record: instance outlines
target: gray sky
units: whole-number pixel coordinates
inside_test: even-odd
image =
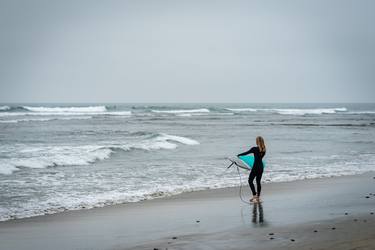
[[[58,1],[0,0],[0,102],[375,102],[375,1],[353,0],[270,1],[262,0],[257,1],[159,0],[112,1],[70,0]]]

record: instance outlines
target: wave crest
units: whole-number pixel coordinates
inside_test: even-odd
[[[287,115],[312,115],[329,114],[333,114],[339,112],[346,112],[347,108],[343,107],[341,108],[326,108],[306,109],[277,109],[257,108],[227,108],[225,109],[230,111],[237,112],[273,112],[278,114]]]
[[[4,111],[12,109],[8,106],[0,106],[0,111]]]
[[[209,109],[203,108],[201,109],[188,109],[172,110],[150,110],[155,113],[160,113],[175,114],[192,113],[209,113],[210,111]]]
[[[123,144],[90,145],[74,146],[59,146],[37,147],[28,148],[19,150],[22,156],[18,158],[10,158],[0,160],[0,174],[10,174],[22,167],[29,168],[43,168],[57,166],[89,165],[95,162],[107,159],[116,151],[147,150],[147,151],[165,149],[174,149],[178,147],[178,143],[186,145],[198,145],[199,142],[189,138],[185,137],[160,133],[135,143]]]
[[[55,113],[67,112],[72,113],[78,112],[81,113],[89,113],[106,112],[107,110],[106,106],[97,106],[77,107],[37,107],[27,106],[23,106],[22,108],[29,111],[36,112]]]

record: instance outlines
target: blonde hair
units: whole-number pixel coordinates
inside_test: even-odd
[[[266,153],[266,148],[263,137],[259,136],[257,136],[256,139],[256,143],[259,148],[260,152],[264,153],[265,151]]]

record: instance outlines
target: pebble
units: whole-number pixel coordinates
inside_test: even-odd
[[[375,213],[372,212],[369,214],[373,215]]]
[[[347,211],[345,214],[346,215],[348,215]]]
[[[270,236],[270,240],[273,240],[275,238],[271,237]]]
[[[315,233],[319,231],[315,230],[314,230]]]
[[[330,229],[334,230],[337,228],[333,227]]]
[[[269,235],[274,235],[274,233],[269,233]]]
[[[177,237],[172,237],[172,239],[177,239]]]
[[[196,223],[200,223],[200,221],[198,220],[196,220]]]
[[[293,242],[296,240],[293,239],[289,239]]]
[[[367,199],[371,197],[367,196],[364,198],[368,198]]]

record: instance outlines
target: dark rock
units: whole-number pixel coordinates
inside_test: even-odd
[[[293,239],[289,239],[293,242],[296,240]]]
[[[172,239],[177,239],[177,237],[172,237]]]
[[[269,235],[274,235],[274,233],[269,233]]]
[[[272,240],[275,238],[271,237],[268,239]]]
[[[319,231],[318,230],[314,230],[315,233]]]
[[[367,196],[364,198],[368,198],[367,199],[371,197]]]
[[[196,220],[196,223],[200,223],[200,221],[198,220]]]
[[[337,228],[333,227],[330,229],[334,230]]]
[[[348,215],[347,211],[345,214],[346,215]]]

